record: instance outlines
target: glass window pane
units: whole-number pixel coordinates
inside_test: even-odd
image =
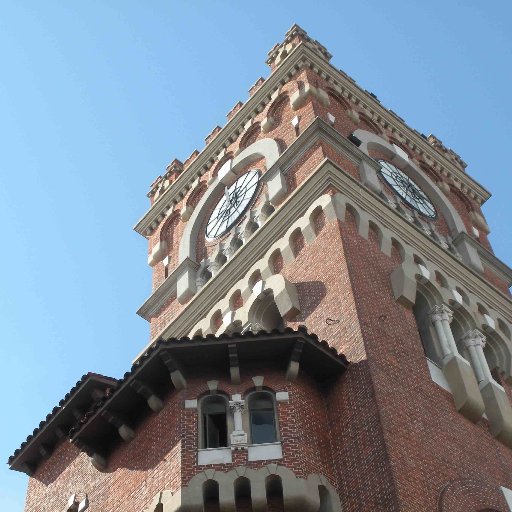
[[[251,435],[252,444],[269,443],[276,442],[277,438],[275,424],[275,419],[273,401],[269,396],[264,394],[261,395],[257,394],[250,398],[249,405],[250,413]]]

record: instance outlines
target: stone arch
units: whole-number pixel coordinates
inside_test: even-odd
[[[487,510],[502,512],[506,512],[508,508],[504,495],[499,487],[490,485],[482,481],[467,479],[459,479],[461,480],[450,481],[442,490],[439,497],[437,510],[440,512],[481,512]]]
[[[491,371],[496,370],[506,378],[509,382],[512,378],[512,356],[511,352],[510,341],[508,341],[502,336],[495,331],[494,332],[486,334],[486,344],[484,350],[484,354]]]
[[[197,205],[201,197],[205,190],[206,190],[207,186],[206,182],[204,180],[199,182],[197,186],[193,189],[188,198],[186,202],[186,205],[193,208]]]
[[[470,358],[466,348],[462,341],[463,336],[468,332],[474,329],[476,325],[473,312],[464,305],[459,305],[457,309],[452,309],[453,313],[453,318],[451,324],[451,330],[460,354],[464,356],[466,360],[470,361]]]
[[[239,144],[239,149],[242,150],[246,148],[255,142],[256,142],[257,138],[261,131],[260,123],[255,123],[248,128],[246,132],[242,137]]]
[[[170,214],[161,227],[159,234],[158,241],[152,249],[150,254],[148,257],[148,263],[150,266],[154,266],[165,258],[173,250],[173,242],[176,237],[176,232],[179,228],[181,216],[180,214],[180,210],[176,210]]]
[[[276,125],[281,122],[282,111],[288,101],[289,104],[290,98],[288,92],[281,92],[276,98],[269,107],[267,115],[268,117],[272,117]]]
[[[211,184],[198,203],[184,229],[179,248],[179,263],[183,265],[177,284],[177,296],[179,303],[184,304],[196,293],[195,282],[195,273],[194,268],[198,265],[195,261],[196,244],[203,216],[209,209],[220,195],[225,186],[231,185],[237,178],[241,170],[254,161],[264,158],[267,169],[271,168],[277,160],[280,154],[278,144],[272,139],[267,138],[259,140],[245,149],[232,160],[226,161]],[[270,192],[275,196],[283,191],[284,177],[278,172],[266,181]]]
[[[259,323],[263,329],[268,330],[283,327],[283,320],[292,320],[300,311],[300,305],[298,297],[298,292],[295,284],[289,281],[280,274],[275,274],[264,280],[259,280],[253,284],[251,296],[240,310],[237,310],[236,318],[241,320],[244,325],[251,323]]]
[[[430,319],[431,312],[435,305],[442,304],[442,298],[437,289],[429,282],[424,283],[418,283],[415,302],[412,309],[420,339],[422,343],[423,349],[426,357],[440,367],[443,355],[436,336],[435,330]]]
[[[369,152],[374,149],[385,155],[392,163],[397,165],[421,186],[427,193],[445,219],[454,237],[461,232],[466,232],[465,226],[460,216],[453,206],[443,193],[431,179],[423,172],[419,166],[410,160],[404,159],[396,150],[393,146],[381,137],[373,133],[363,130],[356,130],[354,134],[361,142],[360,149],[369,156]]]
[[[274,329],[280,329],[284,328],[284,324],[282,316],[277,306],[272,292],[268,291],[262,293],[252,304],[247,316],[252,330],[257,331],[261,330],[270,331]]]
[[[213,168],[211,172],[211,179],[213,180],[218,174],[225,164],[229,161],[233,159],[233,154],[232,152],[228,152],[223,156]]]
[[[297,477],[293,471],[283,466],[275,464],[269,464],[261,468],[253,469],[241,466],[225,473],[211,469],[206,470],[194,476],[182,490],[181,495],[181,507],[188,512],[203,512],[204,503],[203,486],[210,481],[216,482],[218,486],[218,502],[221,510],[235,510],[236,496],[236,487],[235,482],[241,478],[247,479],[250,486],[250,491],[253,510],[267,510],[268,500],[273,494],[277,494],[278,499],[282,500],[285,510],[300,510],[306,512],[317,512],[322,502],[321,490],[323,486],[322,494],[328,493],[330,508],[322,510],[322,512],[342,512],[341,503],[335,489],[323,475],[313,474],[308,475],[305,479]],[[173,512],[178,509],[169,509],[162,512]]]
[[[369,132],[367,133],[372,133],[378,136],[382,134],[382,131],[378,125],[365,114],[363,113],[359,113],[360,123],[368,128],[370,128],[374,130],[374,132]],[[357,135],[356,136],[359,138]]]
[[[326,90],[327,94],[332,98],[338,103],[339,103],[342,109],[346,111],[351,109],[351,107],[347,100],[344,99],[336,90],[331,87],[327,87]]]
[[[361,142],[360,149],[369,156],[369,152],[373,149],[377,150],[406,173],[423,188],[445,220],[456,247],[466,264],[481,273],[483,269],[482,263],[476,250],[465,237],[457,237],[462,233],[468,233],[461,217],[453,205],[440,189],[414,161],[405,158],[397,152],[394,146],[376,134],[359,129],[353,133]],[[360,167],[361,181],[374,190],[378,179],[376,170],[372,166],[364,165]]]

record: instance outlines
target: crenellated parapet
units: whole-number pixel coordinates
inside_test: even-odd
[[[269,464],[259,469],[241,466],[227,472],[209,469],[195,475],[184,488],[174,493],[165,490],[157,494],[144,512],[202,512],[208,507],[218,506],[222,510],[235,511],[238,504],[249,502],[253,511],[260,512],[282,507],[286,510],[300,510],[306,512],[342,512],[340,499],[335,489],[325,476],[312,473],[305,478],[298,477],[292,470],[277,464]]]

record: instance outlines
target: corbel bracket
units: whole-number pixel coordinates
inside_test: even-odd
[[[298,340],[295,344],[292,350],[286,374],[286,379],[290,381],[294,381],[297,379],[300,367],[300,361],[304,344],[304,341]]]
[[[163,407],[163,402],[152,390],[148,385],[139,380],[134,380],[129,384],[133,389],[145,399],[150,409],[157,413],[161,411]]]
[[[162,360],[168,369],[173,384],[177,390],[182,390],[187,387],[187,383],[182,371],[176,361],[168,351],[164,351],[159,354]]]
[[[240,384],[240,373],[239,360],[237,348],[236,343],[228,345],[229,356],[230,374],[231,380],[233,384]]]
[[[122,418],[116,414],[107,410],[101,411],[101,417],[111,424],[116,427],[120,436],[124,441],[129,442],[134,439],[136,434],[132,428],[130,428]]]

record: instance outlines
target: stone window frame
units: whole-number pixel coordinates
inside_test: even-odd
[[[244,398],[247,413],[243,417],[243,427],[248,437],[248,446],[256,445],[281,443],[281,439],[276,396],[274,391],[268,388],[264,388],[262,389],[252,389],[244,394]],[[251,396],[257,394],[265,394],[270,396],[272,402],[274,417],[274,427],[276,440],[270,443],[253,443],[252,436],[250,416],[250,400]]]
[[[216,450],[230,448],[230,435],[234,428],[233,419],[229,409],[229,396],[228,394],[221,392],[212,393],[206,394],[198,399],[197,404],[198,439],[197,444],[198,450]],[[225,403],[226,411],[226,420],[227,442],[225,447],[209,447],[205,446],[205,435],[203,422],[203,418],[205,403],[219,397],[221,397]]]

